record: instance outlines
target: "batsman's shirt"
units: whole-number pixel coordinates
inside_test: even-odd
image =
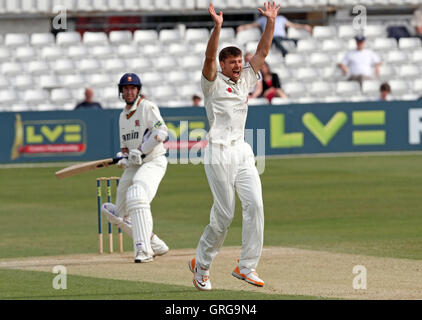
[[[247,116],[248,106],[248,95],[251,88],[255,86],[259,78],[251,66],[248,64],[243,67],[240,78],[236,83],[231,80],[220,72],[217,72],[217,78],[213,81],[208,81],[202,74],[201,81],[201,86],[204,96],[204,103],[210,128],[207,138],[210,143],[226,145],[240,141],[244,141],[244,130]]]
[[[164,121],[160,114],[159,109],[155,104],[148,100],[139,98],[130,110],[126,110],[126,108],[121,112],[119,120],[120,144],[120,148],[137,149],[151,134],[153,129],[166,127]],[[161,142],[145,157],[144,161],[147,162],[157,157],[166,153],[163,143]]]

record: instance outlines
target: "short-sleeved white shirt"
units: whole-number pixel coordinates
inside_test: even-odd
[[[274,37],[278,36],[281,37],[286,37],[286,24],[288,21],[288,19],[281,15],[280,15],[276,17],[274,31]],[[260,26],[261,30],[264,31],[265,29],[266,24],[267,20],[266,17],[262,16],[256,21]]]
[[[215,81],[208,81],[202,74],[201,81],[201,86],[204,96],[204,104],[210,128],[207,138],[210,143],[228,145],[234,142],[244,141],[244,132],[248,108],[248,95],[252,87],[257,84],[258,76],[250,65],[248,64],[243,67],[241,75],[237,83],[234,82],[220,72],[218,72]]]
[[[164,121],[160,114],[159,109],[155,104],[148,100],[144,99],[135,102],[133,107],[129,110],[124,109],[120,115],[119,122],[120,144],[120,148],[137,149],[151,133],[154,128],[165,127]],[[146,157],[145,162],[158,156],[167,153],[161,141]]]
[[[373,76],[373,66],[379,63],[380,59],[377,54],[370,50],[365,49],[363,50],[354,50],[347,52],[345,56],[342,61],[342,65],[343,64],[349,67],[350,73],[351,76],[358,75]]]

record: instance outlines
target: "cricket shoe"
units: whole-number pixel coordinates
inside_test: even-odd
[[[143,251],[143,247],[144,247],[142,243],[137,243],[136,246],[137,250],[135,256],[134,262],[137,263],[143,263],[152,262],[153,260],[153,256],[149,254],[145,253],[144,249]]]
[[[169,247],[166,245],[164,241],[159,238],[156,234],[153,234],[152,238],[151,236],[151,242],[150,242],[152,250],[153,250],[154,254],[154,256],[161,256],[165,254],[169,251]]]
[[[209,277],[209,270],[203,269],[201,267],[197,266],[196,267],[195,258],[189,260],[188,263],[190,271],[194,274],[193,283],[198,290],[203,291],[207,291],[211,290],[211,283]]]
[[[146,254],[142,251],[138,251],[135,257],[134,262],[137,263],[143,263],[152,262],[153,260],[153,256],[150,256]]]
[[[255,270],[256,269],[251,269],[245,268],[239,269],[238,265],[232,273],[233,276],[237,278],[245,281],[251,284],[259,287],[263,287],[265,282],[261,279],[259,277]]]

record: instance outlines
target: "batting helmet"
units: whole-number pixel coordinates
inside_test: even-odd
[[[139,90],[141,90],[142,84],[140,79],[136,74],[132,73],[125,73],[121,78],[118,85],[119,91],[119,93],[122,93],[122,87],[126,85],[132,85],[138,87]]]

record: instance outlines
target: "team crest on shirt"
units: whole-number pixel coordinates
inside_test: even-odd
[[[140,124],[139,120],[135,120],[135,127],[139,127],[140,125]]]
[[[232,88],[230,87],[226,89],[228,90],[227,91],[230,93],[232,93]]]

